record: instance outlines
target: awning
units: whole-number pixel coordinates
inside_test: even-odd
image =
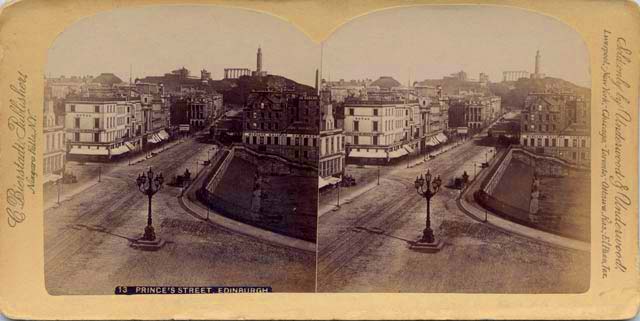
[[[324,187],[330,184],[329,183],[329,182],[321,177],[318,177],[318,187],[319,189]]]
[[[110,152],[112,156],[120,155],[125,153],[129,152],[129,149],[124,145],[122,145],[116,148],[112,149],[111,150]]]
[[[161,139],[156,135],[158,134],[154,134],[149,137],[148,136],[147,142],[153,143],[157,143],[161,141]]]
[[[55,182],[62,178],[62,176],[60,175],[49,173],[51,174],[46,174],[44,177],[44,184],[45,184],[49,182]]]
[[[159,132],[158,133],[159,137],[164,140],[168,139],[169,137],[169,135],[164,129]]]
[[[356,158],[385,158],[387,157],[386,153],[382,150],[378,149],[368,151],[364,150],[357,151],[359,150],[353,150],[349,153],[349,157]]]
[[[330,185],[334,185],[339,183],[342,179],[336,177],[330,176],[325,178],[319,177],[318,178],[318,188],[320,189],[326,186]]]
[[[436,137],[441,143],[445,143],[448,139],[446,135],[442,133],[438,133],[436,136]]]
[[[436,139],[434,138],[436,137],[432,137],[427,140],[425,145],[428,146],[436,146],[440,144],[440,142]]]
[[[70,154],[85,155],[104,155],[104,156],[108,155],[108,150],[105,148],[98,148],[100,149],[90,148],[72,147],[70,150]]]
[[[413,153],[414,151],[414,149],[410,146],[409,145],[405,145],[404,148],[409,154]]]
[[[329,183],[329,184],[334,185],[340,182],[343,179],[331,176],[324,179]]]
[[[402,148],[401,148],[394,151],[389,152],[389,158],[396,158],[401,157],[408,154],[406,150]]]
[[[134,151],[135,150],[135,146],[130,142],[125,142],[125,146],[131,151]]]

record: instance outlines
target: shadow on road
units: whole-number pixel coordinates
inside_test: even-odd
[[[412,244],[416,241],[412,240],[409,240],[404,238],[389,234],[385,233],[384,230],[377,228],[371,228],[359,226],[353,228],[354,231],[365,231],[370,233],[375,234],[381,235],[400,240],[405,242],[409,244]]]
[[[75,225],[70,225],[69,227],[76,230],[81,230],[83,229],[94,232],[98,232],[111,235],[114,236],[125,239],[129,241],[135,241],[136,239],[117,234],[107,231],[105,227],[99,226],[93,226],[82,224],[73,224]]]

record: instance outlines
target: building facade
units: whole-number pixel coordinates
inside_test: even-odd
[[[167,99],[170,111],[169,114],[171,125],[175,127],[182,125],[189,125],[190,130],[195,130],[204,129],[212,124],[219,117],[223,114],[223,95],[216,92],[208,93],[202,91],[193,92],[174,96]]]
[[[397,101],[363,100],[347,100],[344,104],[344,134],[347,154],[350,161],[361,163],[386,163],[400,158],[413,152],[417,141],[412,134],[416,127],[419,127],[419,118],[415,119],[414,109],[419,111],[418,101],[408,103]]]
[[[66,160],[66,147],[64,127],[64,116],[57,117],[53,109],[54,101],[45,98],[44,109],[44,121],[43,125],[44,139],[43,163],[44,169],[44,183],[54,182],[61,178],[62,178]]]
[[[338,127],[333,112],[333,107],[331,103],[330,92],[325,92],[323,96],[321,93],[321,113],[320,142],[319,169],[319,177],[341,176],[344,170],[345,162],[345,142],[342,128]]]
[[[491,96],[469,95],[471,96],[453,97],[449,100],[448,121],[448,126],[453,129],[465,129],[471,132],[478,132],[489,125],[501,116],[502,112],[501,103],[501,98],[496,96]]]
[[[264,90],[252,92],[249,96],[243,114],[243,141],[246,146],[260,152],[275,154],[290,160],[318,167],[318,154],[320,115],[319,96],[307,96],[292,92]]]
[[[133,136],[128,125],[131,121],[132,116],[131,111],[135,110],[134,105],[140,102],[118,97],[68,97],[65,103],[65,127],[66,139],[69,145],[69,158],[84,160],[106,160],[120,157],[132,149],[124,144]]]
[[[520,142],[523,147],[535,152],[556,157],[580,166],[590,166],[590,117],[588,100],[570,93],[530,93],[525,100],[525,108],[521,114],[521,133]]]

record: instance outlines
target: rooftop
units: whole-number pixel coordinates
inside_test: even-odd
[[[396,80],[390,76],[383,76],[378,79],[370,84],[370,86],[377,86],[381,88],[388,89],[401,86],[401,84]]]

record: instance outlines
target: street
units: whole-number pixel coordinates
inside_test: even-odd
[[[588,269],[582,268],[589,263],[589,253],[556,248],[507,233],[470,218],[456,207],[459,190],[445,187],[452,178],[461,176],[465,170],[473,180],[475,170],[479,173],[481,163],[493,155],[485,155],[490,148],[477,145],[471,140],[422,164],[409,168],[404,163],[386,168],[382,172],[379,186],[375,186],[336,209],[320,214],[318,230],[318,292],[473,292],[496,293],[539,293],[582,292],[588,289]],[[420,237],[425,226],[426,202],[415,192],[414,183],[416,176],[425,173],[428,167],[433,175],[441,175],[443,186],[431,201],[431,223],[436,237],[445,241],[444,249],[434,254],[416,252],[409,249],[409,244]],[[324,195],[321,204],[330,202]]]
[[[315,287],[315,255],[269,244],[207,224],[193,217],[178,204],[180,188],[166,185],[174,175],[183,173],[187,167],[195,175],[198,160],[202,164],[211,146],[189,139],[153,157],[129,167],[126,163],[101,172],[101,182],[89,184],[87,188],[61,202],[60,206],[52,206],[44,212],[45,262],[45,283],[50,294],[111,294],[118,285],[218,286],[248,285],[271,286],[275,292],[313,291]],[[165,186],[153,198],[153,223],[157,235],[168,242],[157,252],[138,251],[128,246],[129,241],[140,237],[146,224],[148,199],[135,186],[136,176],[151,167],[165,176]],[[86,163],[87,167],[97,168],[95,164]]]

